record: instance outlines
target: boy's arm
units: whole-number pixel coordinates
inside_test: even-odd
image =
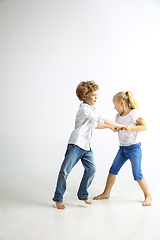
[[[94,112],[90,108],[86,107],[84,108],[83,109],[83,113],[85,117],[93,121],[93,120],[97,122],[99,124],[103,124],[103,122],[110,127],[115,128],[123,128],[124,125],[121,125],[114,122],[106,118],[103,118],[98,114]]]
[[[104,124],[105,124],[113,128],[124,128],[124,125],[116,123],[106,118],[104,120]]]
[[[94,129],[100,129],[111,128],[109,125],[103,124],[98,124],[96,128]]]
[[[104,120],[104,124],[98,124],[96,128],[97,129],[102,129],[109,128],[115,132],[121,130],[125,129],[124,128],[124,125],[120,124],[117,123],[110,120],[106,118]]]
[[[147,130],[147,126],[143,118],[140,118],[136,120],[137,124],[137,126],[135,126],[125,125],[124,128],[125,131],[143,131]]]
[[[96,128],[94,129],[104,129],[108,128],[114,131],[115,133],[116,131],[114,127],[112,127],[108,126],[110,125],[102,124],[98,124]]]

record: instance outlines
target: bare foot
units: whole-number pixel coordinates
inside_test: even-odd
[[[90,204],[91,206],[92,202],[91,200],[86,200],[84,201],[86,204]]]
[[[147,195],[144,202],[142,205],[143,206],[151,206],[152,200],[151,194],[150,196],[147,197]]]
[[[56,202],[57,209],[65,209],[65,206],[63,202]]]
[[[107,199],[110,197],[110,194],[106,195],[108,194],[103,193],[93,198],[93,200]]]

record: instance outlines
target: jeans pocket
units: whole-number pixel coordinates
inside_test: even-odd
[[[141,148],[141,144],[135,144],[133,145],[132,145],[128,148],[131,150],[140,150]]]
[[[137,150],[141,150],[141,144],[138,144],[137,146]]]
[[[77,145],[74,144],[68,144],[69,147],[73,148]]]

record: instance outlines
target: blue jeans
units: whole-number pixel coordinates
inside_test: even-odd
[[[57,185],[53,201],[58,202],[63,202],[63,196],[65,192],[66,188],[66,181],[68,176],[70,172],[77,162],[81,159],[81,161],[85,170],[84,169],[84,174],[81,182],[80,185],[77,196],[78,196],[79,200],[88,200],[88,193],[87,189],[88,189],[95,175],[96,168],[95,165],[94,160],[94,156],[92,150],[88,151],[86,151],[75,145],[69,144],[67,147],[67,152],[66,150],[65,158],[61,166],[57,182]]]
[[[143,177],[141,169],[142,151],[141,150],[141,143],[137,143],[139,144],[135,144],[128,146],[120,146],[119,150],[110,169],[109,173],[116,175],[117,175],[119,171],[123,165],[128,159],[131,161],[132,169],[133,176],[135,181],[138,181],[143,179]]]

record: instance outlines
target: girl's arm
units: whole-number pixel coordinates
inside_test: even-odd
[[[145,119],[140,118],[136,120],[137,124],[137,126],[135,126],[125,125],[124,128],[125,131],[143,131],[147,130],[147,126],[144,120]]]

